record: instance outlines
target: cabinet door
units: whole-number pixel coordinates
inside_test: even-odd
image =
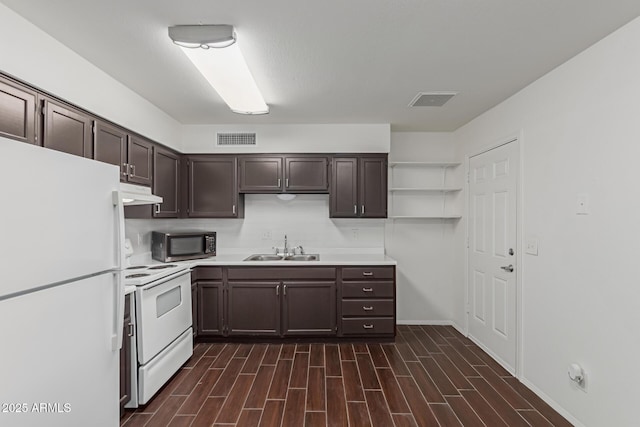
[[[130,296],[126,296],[125,299],[124,320],[123,327],[123,342],[120,351],[120,414],[122,415],[124,411],[124,406],[128,403],[131,398],[131,339],[129,335],[129,324],[131,323]]]
[[[223,285],[221,281],[198,281],[198,336],[214,336],[223,334]]]
[[[228,335],[257,335],[278,336],[280,332],[280,295],[281,287],[280,282],[265,281],[255,282],[230,281],[228,293]]]
[[[386,158],[382,157],[363,157],[359,159],[359,213],[361,217],[372,218],[387,218],[387,165]]]
[[[52,149],[83,157],[93,158],[92,129],[92,121],[90,117],[77,110],[46,100],[44,102],[44,121],[43,146]]]
[[[36,100],[37,96],[35,92],[21,86],[6,79],[0,77],[0,135],[6,137],[34,144],[36,143],[36,122],[35,118]]]
[[[285,157],[285,177],[284,190],[287,192],[328,192],[328,158],[324,156],[316,156],[312,157]]]
[[[121,181],[126,181],[126,170],[124,170],[124,163],[126,163],[126,150],[127,134],[124,130],[104,123],[96,120],[94,123],[95,134],[94,136],[95,140],[93,158],[96,160],[115,165],[121,168]]]
[[[336,335],[336,284],[334,280],[330,282],[283,282],[283,335]]]
[[[152,150],[153,144],[149,141],[141,137],[129,135],[127,149],[127,162],[130,166],[129,168],[128,181],[134,183],[147,186],[151,186],[152,180],[152,163],[153,155]]]
[[[192,314],[192,322],[193,338],[196,338],[198,336],[199,328],[199,322],[198,299],[198,287],[196,282],[192,282],[191,287],[191,292]],[[193,275],[192,278],[193,280]]]
[[[237,179],[237,159],[233,157],[211,156],[193,156],[188,158],[188,205],[187,216],[192,217],[205,217],[236,218],[240,216],[240,208],[238,204]]]
[[[358,173],[358,158],[344,158],[334,157],[332,163],[330,201],[330,217],[335,218],[352,218],[358,216],[358,187],[357,183]]]
[[[282,157],[259,157],[241,157],[239,161],[240,162],[239,169],[240,170],[239,187],[239,192],[258,193],[280,193],[283,188]]]
[[[153,216],[159,218],[177,218],[179,214],[180,167],[180,156],[173,152],[156,146],[153,150],[153,194],[163,198],[163,203],[153,207]]]

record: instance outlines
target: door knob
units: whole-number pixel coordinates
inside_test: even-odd
[[[514,268],[512,264],[505,266],[499,267],[502,269],[507,272],[513,272],[514,270]]]

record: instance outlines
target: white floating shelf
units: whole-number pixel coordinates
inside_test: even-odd
[[[389,191],[392,192],[436,192],[445,193],[461,191],[463,188],[459,188],[431,187],[415,188],[409,187],[402,188],[390,188]]]
[[[389,167],[404,166],[427,167],[456,167],[462,164],[458,162],[389,162]]]

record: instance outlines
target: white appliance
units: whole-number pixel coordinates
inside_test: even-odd
[[[134,408],[147,403],[156,393],[193,354],[192,311],[190,270],[186,265],[174,264],[155,264],[155,265],[129,267],[125,272],[125,284],[136,286],[133,318],[135,325],[135,337],[132,341],[132,398],[126,407]]]
[[[119,194],[119,171],[117,167],[0,137],[0,181],[1,185],[0,234],[0,343],[0,425],[34,427],[119,426],[119,351],[122,339],[123,295],[122,247],[124,238],[123,206]]]

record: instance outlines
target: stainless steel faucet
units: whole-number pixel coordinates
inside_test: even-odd
[[[289,255],[288,248],[288,243],[287,236],[285,233],[284,238],[284,246],[283,250],[284,256],[288,256]]]

